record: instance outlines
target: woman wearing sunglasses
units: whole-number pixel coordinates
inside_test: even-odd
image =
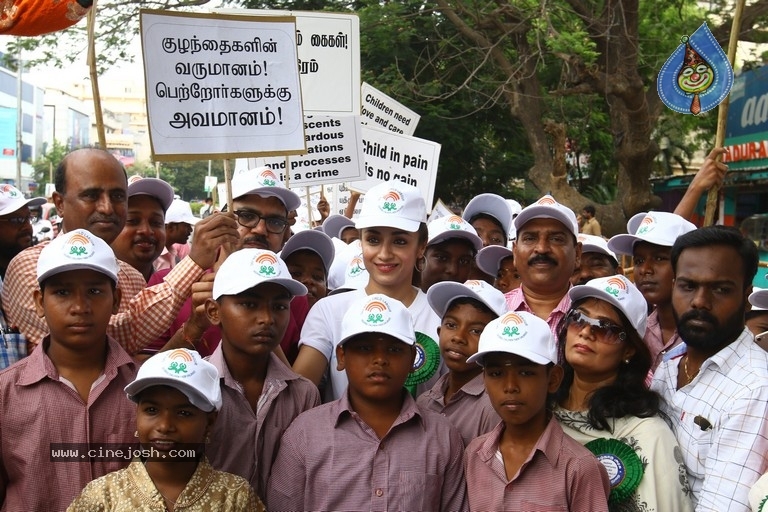
[[[564,368],[564,378],[556,396],[558,404],[555,413],[565,432],[591,450],[606,467],[612,486],[609,507],[612,511],[672,512],[693,510],[682,454],[672,431],[661,416],[660,408],[661,396],[647,388],[645,382],[651,363],[650,352],[643,342],[647,317],[646,302],[635,286],[622,275],[591,280],[568,291],[573,304],[560,335],[560,359]]]

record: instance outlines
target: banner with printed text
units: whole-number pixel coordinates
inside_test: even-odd
[[[303,124],[301,90],[297,62],[295,18],[289,17],[252,17],[142,10],[141,15],[141,30],[150,136],[153,156],[157,161],[241,157],[275,154],[294,154],[306,152]]]
[[[384,130],[412,136],[420,119],[418,114],[377,89],[369,84],[362,83],[362,104],[361,117],[364,125]]]

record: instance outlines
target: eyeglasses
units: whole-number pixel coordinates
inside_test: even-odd
[[[585,315],[580,311],[576,310],[572,310],[568,315],[566,320],[568,328],[575,327],[580,330],[589,325],[591,330],[596,336],[599,341],[610,344],[618,344],[626,340],[626,334],[622,327],[607,320],[601,319],[594,319]]]
[[[2,222],[9,222],[13,224],[21,225],[26,224],[31,222],[31,216],[25,216],[23,217],[18,217],[0,218],[1,223]]]
[[[278,234],[282,234],[289,224],[286,219],[279,217],[264,217],[254,212],[245,210],[237,210],[233,212],[235,214],[237,222],[242,226],[248,228],[255,228],[263,218],[266,228],[269,233]]]

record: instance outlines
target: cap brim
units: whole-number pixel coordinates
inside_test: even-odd
[[[287,188],[277,187],[258,187],[256,188],[248,189],[241,192],[233,192],[233,198],[236,199],[248,195],[257,195],[261,197],[276,197],[282,202],[288,211],[297,210],[301,204],[301,200],[297,194]]]
[[[135,181],[127,187],[128,198],[139,195],[148,195],[157,199],[164,211],[167,211],[174,199],[174,192],[171,186],[165,181],[155,178],[143,178]]]
[[[244,280],[237,282],[225,289],[217,290],[218,293],[212,297],[215,300],[223,296],[237,295],[256,286],[267,283],[274,283],[285,287],[292,296],[301,296],[306,295],[308,291],[305,285],[295,280],[286,278],[268,278],[255,282],[248,280]]]
[[[395,229],[400,229],[409,232],[417,232],[421,223],[420,222],[399,217],[393,215],[381,216],[375,216],[360,217],[356,220],[355,227],[359,229],[378,227],[387,227]]]
[[[341,238],[341,234],[344,229],[351,228],[355,228],[355,222],[345,216],[336,214],[338,215],[330,215],[323,223],[321,227],[324,232],[330,237]]]
[[[279,256],[284,261],[294,253],[301,250],[308,250],[318,254],[322,261],[327,275],[335,255],[335,247],[328,235],[321,231],[310,230],[306,230],[295,234],[286,242]]]
[[[480,295],[461,283],[444,281],[436,283],[429,288],[427,292],[427,299],[430,306],[433,310],[441,319],[446,313],[450,303],[459,298],[468,297],[476,300],[484,304],[496,314],[500,317],[504,312],[495,311],[495,308],[490,304]]]
[[[536,205],[525,208],[514,220],[514,227],[518,232],[528,221],[539,218],[556,220],[563,224],[567,231],[572,232],[575,237],[578,233],[577,226],[573,224],[574,219],[569,218],[565,213],[553,206]]]
[[[503,197],[490,193],[484,193],[474,197],[467,205],[462,214],[462,217],[469,222],[471,218],[478,214],[487,214],[497,219],[502,226],[507,236],[511,230],[513,223],[512,217],[513,215],[511,207]]]
[[[499,270],[499,266],[502,260],[508,257],[513,257],[513,253],[512,250],[502,246],[487,246],[479,251],[475,259],[478,268],[487,274],[496,277]]]
[[[617,262],[616,256],[608,251],[604,248],[600,246],[582,242],[582,255],[586,253],[597,253],[602,254],[611,258]]]
[[[78,270],[92,270],[101,273],[108,277],[117,284],[118,280],[117,275],[106,272],[103,267],[82,262],[60,265],[50,269],[37,277],[38,283],[41,283],[48,278],[54,275],[69,271]]]
[[[748,298],[749,301],[752,306],[763,309],[768,309],[768,290],[759,290],[751,293]]]
[[[5,215],[10,214],[20,209],[25,206],[30,207],[34,207],[41,206],[47,203],[46,199],[42,197],[35,197],[37,198],[25,199],[20,199],[17,201],[13,201],[0,211],[0,215]]]
[[[389,336],[398,340],[411,346],[415,345],[415,339],[408,339],[407,337],[390,332],[386,332],[377,328],[366,327],[366,329],[351,333],[346,336],[340,341],[339,340],[338,346],[341,346],[353,338],[362,334],[368,334],[373,333],[385,335]]]
[[[501,350],[498,346],[491,350],[489,350],[475,353],[467,359],[466,363],[476,363],[482,366],[484,366],[483,362],[484,356],[493,353],[506,353],[519,356],[541,365],[546,365],[553,362],[547,358],[533,352],[518,348],[514,350],[507,348]],[[510,343],[510,346],[518,346]]]
[[[643,239],[631,234],[619,234],[611,238],[608,242],[608,248],[616,253],[616,254],[633,255],[633,248],[635,243],[643,240]]]
[[[476,252],[483,248],[483,242],[478,236],[468,231],[458,230],[448,230],[435,236],[432,240],[428,241],[427,246],[432,246],[453,239],[460,239],[469,241]]]
[[[573,287],[568,291],[568,295],[573,303],[585,298],[596,298],[609,303],[615,307],[625,315],[624,308],[618,300],[614,296],[603,290],[587,285],[578,285]]]
[[[150,377],[136,380],[127,385],[124,390],[131,401],[138,403],[138,395],[147,388],[155,386],[167,386],[178,390],[186,396],[194,406],[206,412],[210,412],[215,410],[216,406],[194,387],[176,379],[157,377]]]

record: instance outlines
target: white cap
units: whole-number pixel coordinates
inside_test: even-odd
[[[665,212],[648,212],[640,222],[634,234],[624,234],[616,235],[609,240],[608,247],[618,254],[625,254],[632,255],[635,243],[642,241],[665,247],[672,247],[676,239],[680,236],[696,229],[695,225],[676,214]]]
[[[509,312],[487,324],[479,338],[478,351],[467,359],[467,363],[476,362],[482,366],[484,356],[490,353],[500,352],[518,355],[535,363],[544,365],[557,362],[557,353],[556,344],[547,322],[527,312],[522,311],[518,312]]]
[[[505,199],[505,200],[508,204],[510,208],[513,218],[518,215],[522,210],[522,206],[518,201],[511,199]]]
[[[466,297],[474,299],[483,303],[499,317],[508,311],[506,300],[502,292],[483,281],[477,280],[469,280],[464,283],[451,282],[447,281],[436,283],[429,288],[427,292],[427,299],[434,312],[441,318],[446,314],[451,302],[458,298]]]
[[[513,257],[513,251],[507,247],[494,245],[490,245],[481,249],[476,256],[475,260],[478,268],[485,273],[495,277],[497,276],[502,260],[508,257]]]
[[[361,333],[381,333],[389,335],[409,345],[414,345],[416,341],[415,327],[410,312],[400,301],[381,294],[368,295],[362,306],[352,306],[342,319],[341,332],[341,339],[338,344],[342,345],[351,338]]]
[[[282,181],[280,181],[272,169],[268,167],[259,167],[257,168],[236,170],[232,178],[232,189],[233,199],[248,195],[254,194],[263,197],[277,197],[283,204],[288,211],[297,210],[301,203],[299,196],[294,192],[285,187]]]
[[[322,231],[310,230],[305,230],[291,236],[284,246],[279,255],[284,262],[294,253],[301,250],[308,250],[317,254],[320,258],[324,266],[327,278],[332,263],[334,259],[335,251],[334,244],[329,236]]]
[[[183,393],[189,400],[191,404],[205,412],[222,409],[222,399],[219,373],[215,366],[202,358],[198,352],[181,348],[158,353],[146,360],[139,368],[135,380],[126,386],[124,390],[131,401],[138,402],[138,395],[145,389],[155,386],[169,386]]]
[[[201,219],[194,216],[189,203],[180,199],[174,199],[165,214],[165,224],[176,223],[184,223],[194,225],[201,220]]]
[[[341,238],[341,233],[348,228],[355,228],[355,222],[343,215],[337,214],[333,214],[326,218],[320,227],[329,237]]]
[[[328,286],[330,290],[329,295],[335,294],[344,291],[355,290],[363,288],[368,284],[369,278],[369,274],[364,264],[361,244],[359,240],[355,240],[338,253],[332,265],[329,273]]]
[[[277,255],[270,251],[250,248],[244,248],[229,255],[216,273],[211,297],[216,300],[223,295],[236,295],[260,284],[271,282],[278,284],[286,288],[292,296],[306,295],[307,289],[303,284],[293,279],[286,265]]]
[[[768,309],[768,289],[761,288],[757,287],[753,287],[753,292],[749,295],[748,300],[752,306],[751,310],[755,311],[766,310]]]
[[[593,252],[603,254],[610,257],[618,263],[618,259],[613,251],[609,249],[607,241],[603,237],[599,236],[579,233],[577,236],[577,242],[582,242],[582,254]]]
[[[628,220],[627,225],[627,233],[632,234],[636,233],[639,226],[642,221],[647,214],[647,212],[641,212],[634,215]]]
[[[498,195],[490,193],[483,193],[472,198],[466,206],[461,216],[469,222],[472,218],[478,214],[487,214],[498,220],[501,225],[504,232],[508,236],[512,229],[513,223],[512,218],[513,214],[510,206],[504,198]]]
[[[597,298],[609,303],[619,309],[628,319],[641,338],[645,336],[647,320],[647,304],[642,294],[631,281],[621,274],[607,277],[596,278],[583,285],[574,286],[569,290],[568,294],[572,302],[589,297]]]
[[[174,193],[173,189],[168,183],[163,180],[155,178],[144,178],[138,175],[129,177],[127,190],[128,198],[140,195],[147,195],[156,198],[164,211],[168,210],[174,198]]]
[[[78,229],[61,234],[44,247],[38,258],[37,265],[37,278],[39,283],[53,275],[63,272],[84,269],[93,270],[105,274],[117,284],[119,266],[113,250],[104,240],[83,229]]]
[[[428,223],[428,241],[427,245],[435,245],[453,238],[458,238],[468,240],[474,248],[475,251],[479,251],[483,247],[483,243],[476,231],[468,222],[461,217],[454,215],[438,218]]]
[[[39,197],[28,199],[26,199],[24,195],[20,190],[13,186],[8,184],[0,184],[0,215],[6,215],[14,212],[25,206],[32,207],[40,206],[48,201],[43,197]]]
[[[518,232],[528,221],[539,218],[546,218],[560,221],[575,237],[578,233],[578,224],[574,212],[569,208],[557,202],[552,196],[547,194],[532,204],[522,209],[521,213],[514,219],[514,226]]]
[[[425,202],[419,189],[411,185],[395,182],[394,184],[386,183],[381,183],[371,188],[365,195],[359,216],[356,221],[355,226],[359,229],[375,227],[388,227],[403,230],[409,232],[417,232],[421,223],[426,223],[426,209]]]

